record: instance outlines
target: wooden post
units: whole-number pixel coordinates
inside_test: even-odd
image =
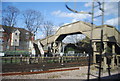
[[[7,61],[6,59],[8,58],[4,58],[5,63],[6,65]]]
[[[31,63],[29,62],[30,60],[30,58],[28,57],[26,57],[27,64]]]
[[[65,55],[65,63],[67,63],[67,57]]]
[[[62,55],[62,64],[64,61],[64,59]]]
[[[11,65],[12,63],[12,56],[11,58]]]
[[[22,63],[22,57],[20,57],[20,66]]]

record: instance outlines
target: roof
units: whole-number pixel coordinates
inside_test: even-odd
[[[23,28],[16,27],[12,27],[8,26],[0,25],[0,28],[1,26],[4,30],[4,32],[11,33],[16,30],[18,29],[20,32],[25,33],[29,33],[33,34],[31,32]]]
[[[31,33],[31,32],[23,28],[15,27],[13,27],[1,25],[0,26],[1,27],[3,28],[5,32],[9,32],[12,33],[13,31],[19,29],[17,30],[27,32]]]
[[[0,29],[2,27],[4,30],[5,33],[7,33],[8,35],[15,31],[15,30],[19,30],[20,31],[20,38],[21,38],[21,40],[25,40],[23,38],[25,38],[25,36],[29,36],[30,37],[30,36],[33,36],[33,33],[30,32],[31,32],[23,28],[18,28],[18,27],[10,27],[10,26],[4,26],[4,25],[0,25]],[[29,33],[29,34],[28,33]],[[26,39],[25,39],[26,40]]]

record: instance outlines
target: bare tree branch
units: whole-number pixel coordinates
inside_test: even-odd
[[[50,21],[45,21],[43,24],[42,28],[41,29],[41,30],[45,36],[46,37],[54,34],[55,30],[54,32],[53,25],[54,24]]]
[[[18,16],[20,12],[19,9],[15,8],[17,7],[12,6],[8,6],[7,8],[2,11],[3,12],[2,17],[2,24],[6,26],[9,26],[14,27],[15,24],[16,26],[17,16]]]
[[[36,34],[36,33],[41,26],[41,25],[43,22],[43,18],[42,14],[38,11],[32,10],[30,9],[23,12],[23,20],[25,24],[25,26],[27,29],[28,30],[33,33]]]

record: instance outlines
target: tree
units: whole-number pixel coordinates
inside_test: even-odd
[[[53,25],[54,24],[50,21],[45,21],[43,24],[43,28],[42,26],[41,30],[45,36],[46,37],[54,34],[55,30],[54,32]]]
[[[70,43],[74,43],[77,47],[76,43],[80,41],[84,38],[85,38],[85,36],[81,34],[74,34],[76,35],[71,35],[66,37],[64,41],[68,43],[69,42]]]
[[[6,26],[9,26],[14,27],[16,25],[17,17],[18,16],[20,12],[19,9],[13,6],[8,6],[7,8],[2,11],[3,12],[2,17],[2,24]]]
[[[109,47],[109,45],[106,49],[106,53],[110,53],[108,54],[112,53],[112,48]]]
[[[42,14],[38,11],[32,10],[30,9],[23,12],[23,20],[25,24],[25,26],[27,29],[29,31],[33,33],[34,33],[34,36],[38,30],[38,28],[39,30],[43,22],[43,18]]]
[[[90,39],[86,36],[85,38],[80,41],[83,42],[90,43]]]
[[[81,40],[83,38],[78,34],[74,35],[71,35],[71,42],[72,40],[74,44],[75,44]]]

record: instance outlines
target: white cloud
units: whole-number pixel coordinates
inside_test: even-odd
[[[110,19],[106,21],[105,20],[105,24],[116,26],[118,26],[118,17],[117,19],[118,13],[118,3],[116,2],[105,2],[104,7],[105,11],[104,15],[106,16],[103,18],[107,19],[105,18],[110,17],[112,18]],[[102,11],[101,11],[97,8],[95,8],[94,11],[95,11],[94,15],[95,17],[101,15],[102,15]],[[93,6],[91,4],[93,3],[89,2],[87,3],[83,6],[88,7]],[[97,21],[97,22],[102,20],[97,18],[94,18],[98,20]],[[98,5],[96,2],[95,5]],[[114,17],[114,18],[113,19],[113,17]],[[116,18],[115,19],[115,17],[116,17]],[[95,21],[96,21],[96,20],[95,20]]]
[[[53,14],[57,15],[61,13],[61,11],[59,10],[57,11],[52,12],[52,14]]]
[[[92,2],[86,2],[88,3],[84,3],[86,4],[83,6],[88,7],[92,6]]]
[[[40,33],[42,32],[37,32],[35,36],[35,39],[43,39],[45,37],[44,34]]]
[[[104,7],[105,11],[105,15],[117,15],[118,13],[118,3],[116,2],[105,2]],[[101,15],[101,11],[98,9],[96,9],[95,12],[95,16],[100,15]],[[88,7],[92,6],[92,2],[86,2],[88,3],[84,3],[86,4],[83,6]],[[94,5],[99,5],[97,3]]]
[[[118,26],[118,16],[117,18],[113,18],[106,21],[105,20],[105,24],[111,25],[114,26]],[[119,17],[119,19],[120,19],[120,18]]]
[[[59,28],[59,26],[53,26],[53,32],[56,32]]]
[[[75,18],[75,19],[72,20],[72,22],[74,22],[79,21],[79,20]]]
[[[66,25],[71,23],[65,23],[62,25]]]
[[[52,14],[58,16],[58,17],[62,17],[73,18],[77,20],[82,20],[87,18],[91,16],[88,14],[81,14],[73,13],[63,12],[60,10],[52,12]]]
[[[116,2],[108,2],[106,3],[105,4],[105,15],[117,15],[118,13],[118,3]]]

